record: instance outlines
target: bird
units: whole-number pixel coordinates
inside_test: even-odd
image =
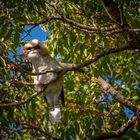
[[[59,76],[58,77],[59,73],[58,71],[62,69],[62,66],[57,62],[55,58],[51,57],[46,47],[37,39],[34,39],[27,42],[23,45],[21,49],[22,53],[32,64],[32,72],[35,73],[42,73],[46,71],[50,71],[44,74],[34,75],[33,74],[32,78],[34,81],[34,86],[36,91],[39,92],[43,91],[44,98],[46,103],[47,103],[49,110],[49,118],[52,123],[58,123],[61,119],[61,103],[63,107],[64,105],[64,97],[63,80],[63,76]],[[45,86],[46,84],[46,87],[44,91],[43,90]]]

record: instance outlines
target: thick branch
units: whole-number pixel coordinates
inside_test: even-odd
[[[76,22],[70,19],[66,18],[65,18],[62,16],[50,16],[48,17],[44,20],[36,22],[30,22],[22,24],[19,25],[21,26],[32,25],[34,26],[30,28],[27,32],[27,33],[22,39],[26,37],[30,32],[32,29],[39,25],[43,24],[47,24],[49,22],[57,20],[62,21],[64,23],[66,23],[74,28],[81,30],[85,32],[92,32],[109,34],[109,35],[113,33],[119,33],[123,31],[123,30],[118,28],[115,26],[103,27],[97,28],[90,26],[84,25]],[[132,32],[140,32],[140,29],[129,29],[128,25],[127,27],[126,25],[124,31],[127,30],[125,31]]]
[[[137,120],[137,116],[135,116],[129,120],[128,121],[128,122],[122,125],[118,130],[106,133],[103,133],[98,135],[92,136],[86,139],[89,140],[102,140],[116,138],[122,136],[133,126],[134,126]]]
[[[94,56],[92,59],[86,60],[87,61],[80,63],[82,64],[72,65],[71,67],[64,69],[67,71],[71,71],[82,68],[83,67],[85,67],[95,62],[99,59],[110,54],[112,54],[124,51],[125,50],[127,50],[131,48],[132,49],[140,49],[140,46],[134,43],[132,44],[133,43],[130,43],[126,44],[119,48],[110,49],[105,51],[102,51]]]
[[[57,70],[49,71],[45,71],[41,73],[34,73],[28,72],[24,70],[24,72],[25,72],[31,75],[37,75],[44,74],[48,72],[56,72],[65,71],[63,72],[72,71],[76,71],[82,69],[82,68],[87,66],[95,62],[99,59],[110,54],[118,53],[119,52],[129,49],[130,47],[134,49],[135,48],[133,47],[138,48],[140,49],[140,48],[136,46],[132,47],[132,45],[130,44],[125,44],[125,45],[119,48],[110,49],[105,51],[102,51],[94,56],[93,58],[85,61],[80,64],[62,64],[62,69],[55,71]]]
[[[131,49],[132,50],[136,49],[140,49],[139,42],[135,43],[133,43],[129,42],[128,44],[124,44],[122,47],[110,49],[108,50],[102,51],[94,56],[93,58],[85,61],[80,64],[75,64],[63,63],[59,64],[62,66],[62,69],[53,70],[47,71],[49,70],[39,73],[33,73],[26,70],[15,64],[11,61],[10,60],[6,60],[8,61],[14,65],[15,65],[15,68],[20,71],[20,72],[29,74],[30,75],[38,75],[45,74],[50,72],[54,72],[58,73],[59,72],[63,72],[64,74],[68,71],[79,71],[84,72],[84,67],[85,67],[95,62],[99,59],[110,54],[112,54],[120,52]]]
[[[139,110],[140,110],[140,107],[131,102],[122,95],[117,91],[107,82],[102,78],[100,77],[99,76],[98,81],[99,85],[107,92],[111,94],[116,100],[125,106],[126,106],[132,110],[136,112]]]
[[[107,27],[97,28],[90,26],[85,25],[78,23],[73,20],[66,18],[62,16],[49,16],[45,19],[47,20],[40,21],[35,23],[36,22],[32,22],[24,24],[20,24],[20,26],[31,25],[35,26],[43,24],[47,24],[49,22],[59,20],[57,21],[62,21],[62,22],[67,24],[73,27],[74,28],[87,32],[92,32],[101,33],[105,33],[111,31],[118,28],[115,27],[117,26],[112,27],[112,26]]]
[[[133,44],[129,43],[131,44],[126,44],[122,47],[118,48],[110,49],[106,51],[103,51],[96,55],[91,59],[84,62],[80,64],[72,64],[63,66],[62,70],[58,71],[59,70],[55,71],[45,71],[42,73],[36,73],[26,72],[28,71],[21,69],[23,68],[18,67],[21,72],[23,72],[27,73],[31,75],[37,75],[44,74],[48,72],[61,72],[60,76],[64,75],[67,71],[75,71],[87,66],[95,62],[102,57],[107,56],[107,55],[117,53],[131,48],[134,49],[140,49],[140,48],[137,44]],[[44,91],[37,93],[35,93],[25,100],[16,102],[14,102],[6,104],[0,104],[0,107],[5,106],[16,106],[26,103],[30,101],[35,97],[41,94]]]

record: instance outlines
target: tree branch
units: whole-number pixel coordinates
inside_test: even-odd
[[[112,26],[106,27],[97,28],[90,26],[85,25],[78,23],[73,20],[66,18],[62,16],[48,16],[46,19],[35,23],[36,22],[31,22],[24,24],[20,24],[20,26],[30,25],[34,25],[35,26],[43,24],[47,24],[47,23],[55,20],[56,22],[56,20],[61,21],[64,23],[66,23],[74,28],[87,32],[93,32],[100,33],[104,33],[117,29],[117,28],[116,26]]]
[[[6,60],[10,62],[8,63],[12,63],[14,65],[16,66],[14,67],[22,73],[26,73],[30,75],[39,75],[48,73],[53,72],[60,73],[61,71],[64,75],[67,71],[79,71],[84,72],[84,67],[85,67],[97,61],[97,60],[110,54],[112,54],[120,52],[131,49],[131,50],[140,49],[140,45],[139,47],[140,42],[130,42],[126,44],[125,44],[121,47],[111,49],[103,51],[102,51],[94,56],[93,58],[85,61],[80,64],[75,64],[65,63],[61,63],[59,64],[63,67],[61,69],[53,70],[46,71],[38,73],[33,73],[28,71],[13,63],[12,61],[8,60]]]
[[[136,28],[132,29],[128,29],[129,32],[140,32],[140,29],[134,29]]]
[[[131,48],[132,49],[140,49],[140,46],[134,43],[133,44],[131,43],[127,43],[129,44],[124,44],[122,47],[110,49],[108,50],[102,51],[94,56],[93,58],[85,61],[80,64],[66,64],[62,63],[62,69],[49,71],[45,71],[41,73],[32,73],[25,70],[22,72],[26,72],[28,74],[33,75],[37,75],[44,74],[48,72],[62,72],[66,73],[68,71],[77,71],[91,64],[95,62],[99,59],[110,54],[112,54],[124,51],[125,50],[127,50]]]
[[[42,129],[38,127],[33,125],[30,123],[26,123],[28,122],[24,123],[20,123],[19,125],[19,129],[18,127],[14,132],[14,130],[6,132],[2,134],[0,134],[0,138],[8,137],[16,132],[20,131],[20,133],[25,129],[32,130],[36,130],[34,131],[38,132],[48,140],[60,140],[57,138],[53,137],[48,133],[42,130],[40,130]]]
[[[22,127],[22,129],[31,129],[39,132],[48,140],[60,140],[57,138],[53,137],[49,134],[46,132],[42,130],[38,127],[30,124],[28,123],[21,123]]]
[[[98,81],[99,85],[107,92],[111,94],[116,100],[125,106],[126,106],[135,112],[138,112],[136,111],[140,110],[140,107],[131,102],[122,95],[117,91],[107,82],[102,78],[99,76]]]
[[[134,42],[133,45],[130,41],[130,43],[126,44],[125,43],[122,47],[110,49],[108,50],[102,51],[94,56],[92,59],[86,60],[86,61],[81,63],[81,64],[74,65],[70,65],[72,66],[68,68],[65,68],[66,71],[73,71],[77,69],[79,69],[83,67],[85,67],[97,61],[97,60],[110,54],[112,54],[120,52],[131,49],[140,49],[139,43],[135,44]]]
[[[121,25],[121,21],[120,10],[117,5],[117,3],[116,3],[112,0],[102,0],[103,5],[107,14],[110,19],[118,25],[120,26]]]
[[[17,101],[9,103],[0,103],[0,107],[4,107],[13,106],[17,106],[27,103],[32,100],[32,99],[36,97],[44,92],[44,90],[42,91],[37,93],[37,92],[33,94],[29,97],[26,99],[21,101]]]
[[[33,75],[37,75],[44,74],[48,72],[57,72],[61,73],[58,75],[61,76],[65,74],[66,72],[71,71],[75,71],[85,67],[95,62],[102,57],[107,56],[107,55],[116,53],[126,50],[130,49],[130,48],[134,49],[138,48],[136,49],[140,49],[139,45],[138,45],[134,43],[133,44],[131,43],[127,44],[125,44],[125,45],[119,48],[110,49],[106,51],[102,51],[96,55],[91,59],[81,63],[82,64],[77,64],[65,65],[62,69],[55,71],[56,70],[50,71],[45,71],[42,73],[32,73],[22,69],[23,68],[18,67],[21,69],[18,69],[22,72],[29,73],[27,74]],[[42,94],[43,90],[42,92],[36,93],[35,93],[25,100],[21,101],[14,102],[5,104],[0,104],[0,107],[5,106],[16,106],[26,103],[30,101],[35,97],[41,94]],[[47,88],[47,85],[46,86]]]
[[[45,85],[42,91],[38,92],[37,92],[33,94],[29,97],[26,99],[21,101],[17,101],[9,103],[1,103],[0,106],[1,107],[16,106],[17,106],[27,103],[33,99],[34,98],[43,93],[46,89],[49,84],[55,81],[61,77],[62,76],[61,72],[55,79],[46,84]]]
[[[44,20],[36,22],[30,22],[18,25],[20,26],[33,25],[33,27],[32,27],[28,30],[26,35],[22,38],[22,40],[30,33],[32,29],[42,24],[47,24],[49,22],[56,20],[63,21],[61,22],[66,23],[76,29],[78,29],[85,32],[89,32],[94,33],[92,32],[99,33],[109,35],[113,33],[114,35],[114,33],[118,33],[123,32],[123,30],[125,31],[132,32],[140,32],[140,29],[129,29],[128,25],[127,27],[126,25],[125,29],[121,30],[123,29],[116,27],[117,26],[112,26],[100,27],[96,28],[93,26],[89,26],[78,23],[73,20],[66,18],[65,18],[62,16],[49,16]]]
[[[19,40],[23,41],[28,35],[32,36],[30,34],[32,30],[38,26],[38,24],[35,25],[31,27],[31,28],[24,32],[26,32],[26,34]]]
[[[87,138],[87,140],[102,140],[116,138],[124,135],[131,127],[135,125],[136,121],[138,120],[137,117],[138,116],[136,116],[132,117],[132,118],[128,120],[128,122],[122,125],[118,130],[106,133],[103,133],[98,135],[92,136]]]
[[[126,40],[129,41],[136,38],[136,34],[131,32],[128,32],[129,29],[130,27],[123,13],[123,1],[122,3],[120,7],[119,7],[115,1],[111,0],[102,0],[103,6],[104,7],[106,12],[108,16],[118,27],[119,28],[124,30],[124,32],[122,32],[123,35]],[[137,38],[139,38],[138,35]],[[128,30],[126,30],[127,28]]]

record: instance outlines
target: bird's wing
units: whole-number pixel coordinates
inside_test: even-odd
[[[65,102],[64,95],[64,89],[62,85],[62,90],[60,95],[60,99],[63,106],[65,106]]]

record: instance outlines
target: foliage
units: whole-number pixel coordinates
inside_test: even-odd
[[[140,97],[139,93],[140,87],[140,68],[139,45],[140,8],[140,4],[139,0],[129,1],[131,0],[123,1],[125,0],[114,1],[118,9],[121,11],[119,15],[115,13],[115,7],[111,5],[114,9],[108,13],[108,4],[113,2],[110,0],[104,0],[100,1],[90,0],[22,0],[12,0],[8,1],[2,0],[0,4],[0,89],[0,138],[7,139],[30,139],[34,138],[39,139],[65,139],[69,140],[74,139],[84,139],[93,135],[100,134],[118,130],[121,125],[126,123],[129,117],[134,115],[135,111],[133,112],[127,109],[127,113],[131,115],[126,115],[125,108],[126,108],[120,101],[116,101],[112,96],[108,94],[98,85],[97,79],[100,75],[113,86],[118,91],[125,97],[138,105],[140,104]],[[32,83],[31,75],[27,73],[31,68],[31,64],[18,54],[17,48],[24,44],[24,40],[36,26],[49,31],[49,35],[44,42],[48,49],[51,55],[55,57],[58,61],[66,63],[81,64],[86,61],[93,59],[98,54],[105,51],[110,51],[107,55],[102,56],[96,61],[86,65],[86,69],[84,73],[70,71],[65,74],[64,86],[65,92],[65,99],[66,105],[62,109],[62,121],[58,124],[49,126],[48,114],[48,110],[42,96],[37,96],[29,101],[19,105],[4,106],[4,104],[10,103],[14,103],[26,100],[30,96],[35,93],[33,86],[26,83]],[[120,139],[126,140],[130,138],[139,139],[140,135],[140,128],[137,122],[134,127],[129,129]],[[120,48],[125,44],[132,46],[115,53],[110,52],[114,49]],[[29,30],[25,31],[26,25],[32,25]],[[116,18],[115,17],[123,15],[121,21]],[[21,34],[26,32],[26,36],[21,37]]]

